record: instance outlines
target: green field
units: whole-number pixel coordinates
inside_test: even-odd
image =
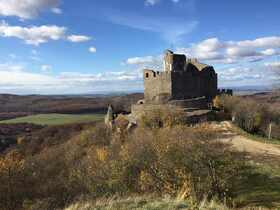
[[[81,123],[98,121],[103,120],[104,116],[104,114],[37,114],[39,115],[34,115],[23,117],[21,117],[9,120],[0,121],[0,125],[2,123],[8,124],[23,123],[30,123],[42,125],[58,125],[76,123]]]

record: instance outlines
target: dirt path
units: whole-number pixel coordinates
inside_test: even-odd
[[[232,124],[229,122],[222,122],[219,124],[214,125],[223,132],[224,137],[222,140],[226,142],[231,143],[238,151],[247,152],[254,155],[275,156],[279,157],[280,159],[280,146],[272,144],[259,142],[254,140],[252,140],[247,137],[242,136],[238,134],[233,131]]]

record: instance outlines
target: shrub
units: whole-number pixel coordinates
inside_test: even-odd
[[[168,194],[172,196],[188,197],[192,197],[200,201],[206,196],[209,199],[216,197],[221,200],[230,200],[232,190],[235,181],[243,168],[244,164],[240,158],[242,155],[231,152],[228,145],[222,144],[215,141],[216,133],[205,127],[190,128],[185,126],[176,126],[171,128],[153,129],[139,128],[134,131],[134,133],[128,136],[126,141],[120,145],[118,141],[108,147],[104,148],[100,151],[93,149],[92,153],[88,153],[88,159],[83,160],[87,168],[81,166],[76,170],[81,170],[83,175],[81,181],[83,185],[88,187],[88,191],[95,197],[114,195],[115,194],[124,195],[134,193],[155,193],[159,195],[163,195]],[[105,154],[100,159],[100,153]]]
[[[139,123],[142,127],[150,128],[154,129],[155,128],[170,127],[178,125],[185,123],[185,113],[181,110],[171,110],[166,108],[163,108],[159,109],[153,110],[153,112],[149,112],[142,116],[142,117]]]
[[[0,184],[1,182],[0,189],[0,209],[4,209],[11,210],[19,208],[20,204],[22,203],[24,199],[25,185],[24,162],[24,161],[19,153],[13,151],[9,153],[4,157],[0,157]]]
[[[23,174],[19,167],[13,167],[17,175],[13,187],[18,190],[11,194],[16,205],[14,209],[20,209],[23,205],[26,209],[47,208],[52,209],[64,207],[69,202],[82,195],[87,195],[93,198],[106,197],[116,195],[125,196],[133,194],[143,194],[168,195],[184,199],[190,197],[198,201],[214,198],[230,201],[234,183],[239,177],[244,166],[242,159],[242,154],[232,152],[229,145],[216,142],[217,133],[205,124],[192,128],[181,125],[174,125],[161,128],[139,127],[132,132],[123,137],[122,141],[116,140],[119,136],[110,132],[101,124],[84,132],[68,141],[53,147],[46,148],[39,153],[25,158]],[[5,185],[0,185],[1,198],[7,195]],[[0,180],[7,180],[2,172],[6,170],[0,170]]]
[[[223,95],[215,98],[214,102],[216,107],[231,115],[234,119],[235,123],[241,128],[246,131],[250,133],[264,135],[262,136],[267,136],[267,130],[270,123],[274,121],[275,127],[275,133],[277,134],[277,125],[279,125],[280,113],[272,109],[266,104],[259,104],[255,101],[250,99],[231,96]],[[280,135],[275,135],[273,136],[280,139]]]

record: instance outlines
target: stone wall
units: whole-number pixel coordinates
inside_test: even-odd
[[[162,103],[169,100],[170,99],[172,94],[171,85],[171,72],[157,72],[150,70],[144,70],[144,92],[145,102],[148,103]]]
[[[203,71],[198,71],[172,72],[172,99],[176,100],[181,99],[186,99],[199,97],[204,96],[210,101],[216,96],[217,92],[217,75],[213,69],[211,68],[213,67],[208,67],[208,69],[204,69]]]
[[[209,69],[194,72],[190,71],[178,72],[174,71],[170,72],[157,72],[150,70],[144,70],[144,95],[146,103],[162,103],[166,102],[170,100],[178,100],[195,98],[205,96],[209,102],[217,95],[217,74],[209,66]]]
[[[156,72],[152,70],[144,70],[144,91],[145,99],[146,103],[162,104],[167,102],[170,100],[181,100],[195,98],[205,96],[208,102],[212,102],[212,100],[217,94],[217,75],[213,67],[199,62],[195,59],[186,59],[185,55],[174,54],[173,52],[169,50],[165,52],[164,61],[164,72]]]
[[[205,98],[207,97],[200,97],[196,98],[181,100],[172,100],[168,102],[168,104],[185,109],[207,109],[209,108],[207,99]]]
[[[169,104],[144,104],[138,105],[134,104],[136,105],[132,105],[132,113],[131,117],[137,122],[139,119],[140,121],[142,117],[148,116],[152,116],[157,111],[166,112],[167,110],[171,113],[172,111],[178,111],[177,114],[179,114],[183,118],[185,123],[189,124],[193,124],[201,122],[205,122],[209,120],[212,115],[212,111],[210,110],[197,110],[189,112],[186,112],[178,106]],[[176,112],[172,113],[176,114]]]

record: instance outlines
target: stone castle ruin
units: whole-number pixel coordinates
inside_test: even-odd
[[[132,115],[138,118],[153,111],[153,110],[163,108],[184,110],[188,115],[193,116],[203,115],[209,112],[211,108],[213,99],[219,92],[217,74],[212,66],[200,63],[197,59],[188,59],[185,55],[175,54],[171,51],[167,50],[164,56],[164,67],[163,71],[157,71],[146,69],[143,71],[144,83],[144,99],[139,101],[138,103],[132,106]]]
[[[200,97],[205,97],[205,101],[211,102],[213,98],[217,95],[217,75],[213,67],[205,64],[199,63],[197,59],[187,59],[185,55],[174,54],[172,51],[167,50],[164,57],[164,68],[163,72],[156,71],[150,70],[144,70],[144,87],[145,103],[155,103],[159,104],[174,100],[183,100],[196,99]]]
[[[232,95],[232,90],[218,90],[218,77],[213,67],[199,62],[197,59],[189,59],[184,55],[176,54],[169,50],[166,50],[164,56],[164,60],[163,71],[157,71],[146,69],[143,71],[144,85],[144,99],[139,101],[131,107],[131,114],[126,116],[130,122],[135,123],[143,116],[151,114],[157,110],[177,110],[182,111],[188,122],[193,123],[207,120],[209,115],[211,112],[213,99],[219,94],[228,94]]]

